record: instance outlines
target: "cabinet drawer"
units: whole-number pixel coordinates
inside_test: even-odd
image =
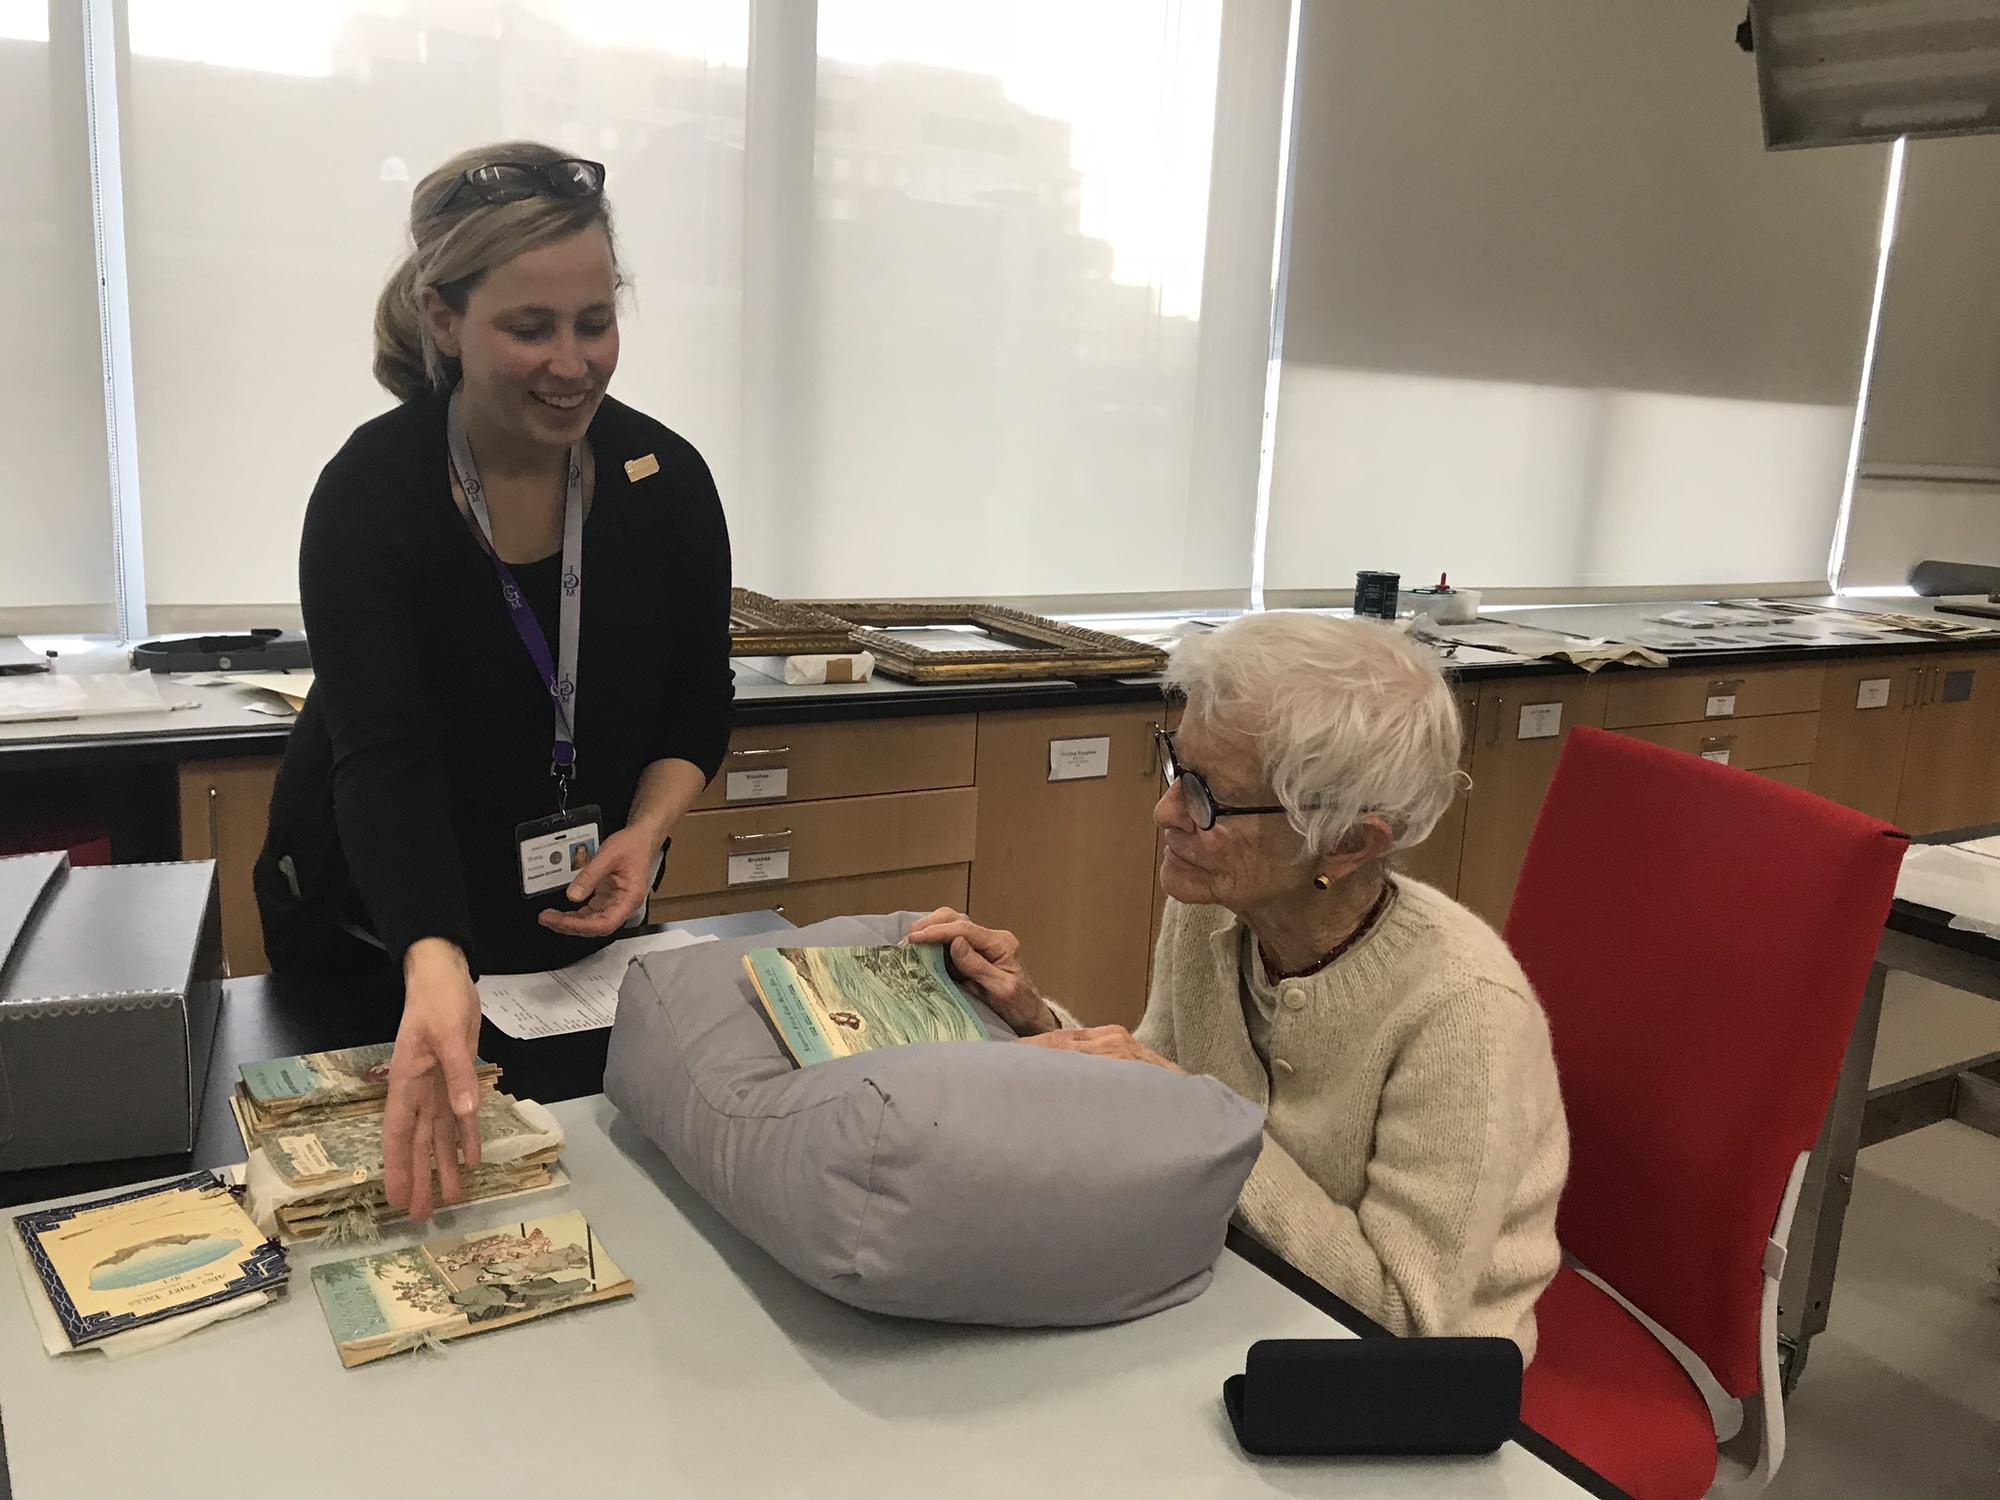
[[[792,884],[874,873],[971,862],[975,845],[976,791],[968,787],[688,813],[676,829],[660,896],[675,897],[731,890],[776,890]],[[782,853],[784,861],[765,861],[764,879],[751,879],[747,863],[737,866],[738,882],[731,886],[731,859]],[[782,877],[768,878],[773,863],[783,865]]]
[[[1605,727],[1612,729],[1812,712],[1819,708],[1825,667],[1803,666],[1702,672],[1674,671],[1624,674],[1608,679]],[[1728,705],[1732,712],[1711,714],[1708,708]]]
[[[749,726],[736,729],[718,776],[692,806],[705,809],[861,796],[972,785],[974,778],[977,720],[972,714],[845,723]]]
[[[1811,765],[1796,765],[1791,766],[1760,768],[1753,773],[1803,790],[1807,789],[1812,770]]]
[[[1813,758],[1818,732],[1818,713],[1796,713],[1743,720],[1739,722],[1713,721],[1697,724],[1679,724],[1621,731],[1633,737],[1691,754],[1727,753],[1726,765],[1748,770],[1809,765]]]
[[[921,869],[893,871],[847,878],[786,885],[773,889],[753,886],[683,897],[654,899],[649,905],[648,920],[658,922],[772,908],[797,926],[837,916],[908,911],[928,912],[947,906],[963,912],[968,900],[970,865],[956,864]]]

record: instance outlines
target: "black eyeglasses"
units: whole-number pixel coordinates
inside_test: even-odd
[[[602,194],[606,169],[601,163],[580,159],[566,159],[548,163],[492,162],[466,171],[438,205],[441,209],[449,206],[468,189],[490,204],[514,202],[538,196],[566,199],[588,199]]]
[[[1283,813],[1289,810],[1280,805],[1236,806],[1224,803],[1215,798],[1205,780],[1199,773],[1181,766],[1175,754],[1173,732],[1156,727],[1153,732],[1165,785],[1181,784],[1190,815],[1199,830],[1206,831],[1212,828],[1217,817]]]

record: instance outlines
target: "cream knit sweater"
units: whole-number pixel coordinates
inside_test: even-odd
[[[1554,1217],[1567,1170],[1568,1140],[1545,1018],[1526,978],[1498,936],[1472,913],[1425,884],[1394,876],[1394,893],[1374,928],[1339,960],[1310,978],[1279,981],[1265,1067],[1246,1027],[1240,954],[1250,935],[1221,908],[1167,903],[1147,1010],[1136,1036],[1190,1072],[1211,1075],[1269,1111],[1263,1151],[1240,1198],[1238,1219],[1288,1261],[1399,1335],[1489,1334],[1513,1337],[1530,1359],[1535,1347],[1534,1303],[1560,1264]]]

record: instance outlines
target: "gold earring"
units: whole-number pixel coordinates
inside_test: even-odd
[[[1318,890],[1325,891],[1330,889],[1332,882],[1329,876],[1324,873],[1314,875],[1312,882],[1313,886]]]

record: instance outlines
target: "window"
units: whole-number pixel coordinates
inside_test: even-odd
[[[0,215],[0,328],[7,329],[8,399],[0,405],[0,452],[6,455],[6,476],[0,479],[0,633],[43,630],[108,631],[115,627],[112,509],[108,495],[105,395],[96,286],[81,18],[73,8],[32,0],[0,0],[0,139],[9,143],[9,182]]]
[[[134,371],[149,586],[155,627],[257,618],[260,607],[294,602],[299,519],[319,470],[357,425],[393,404],[370,376],[372,309],[401,248],[410,192],[421,174],[467,145],[525,137],[548,140],[604,161],[631,292],[615,394],[678,429],[704,452],[726,496],[736,482],[747,0],[653,0],[629,4],[471,0],[448,7],[362,0],[269,6],[131,0],[125,177]]]

